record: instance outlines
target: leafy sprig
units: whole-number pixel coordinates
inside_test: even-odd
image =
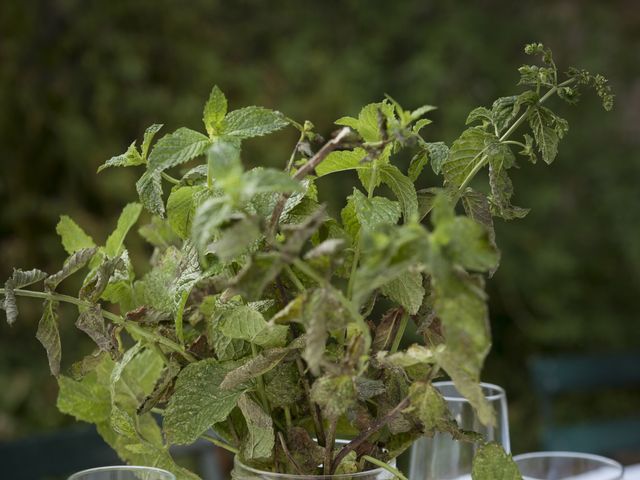
[[[567,122],[545,105],[554,96],[575,104],[582,88],[593,87],[609,110],[614,98],[604,78],[572,67],[562,80],[549,49],[538,43],[526,46],[525,53],[540,57],[541,64],[520,67],[522,91],[470,112],[466,128],[451,146],[422,137],[432,105],[406,110],[390,97],[364,107],[356,117],[344,117],[335,122],[343,128],[325,144],[309,121],[300,124],[275,111],[253,106],[229,112],[227,99],[218,87],[214,87],[203,110],[204,134],[183,127],[153,142],[162,125],[148,127],[139,149],[135,144],[100,167],[145,167],[136,185],[141,202],[127,205],[103,247],[98,245],[70,218],[63,215],[56,229],[69,256],[59,273],[16,270],[1,291],[9,324],[16,322],[18,295],[45,300],[36,337],[45,346],[52,374],[59,378],[59,410],[96,425],[101,435],[127,462],[160,466],[186,479],[197,477],[174,463],[167,447],[204,438],[235,453],[252,466],[296,474],[347,473],[382,466],[400,478],[402,474],[386,464],[423,435],[446,432],[458,440],[480,443],[473,470],[474,479],[521,478],[509,456],[498,446],[458,427],[431,381],[446,372],[486,424],[496,421],[479,385],[481,368],[491,345],[484,283],[500,263],[492,218],[521,219],[529,210],[512,205],[514,190],[508,171],[517,165],[516,155],[550,164],[557,158],[558,144],[568,129]],[[283,170],[242,167],[241,146],[246,139],[270,133],[290,125],[299,130],[299,138]],[[62,375],[57,309],[61,301],[78,307],[77,327],[93,339],[98,349]],[[319,203],[315,179],[348,170],[359,180],[335,218]],[[150,271],[138,278],[123,243],[145,208],[153,217],[138,232],[154,246]],[[60,282],[84,269],[87,273],[76,297],[57,292]],[[414,185],[428,164],[444,184],[417,191]],[[424,342],[400,348],[407,323],[415,322]],[[414,152],[407,173],[392,162],[402,149]],[[341,437],[354,439],[341,448],[334,440]],[[43,291],[25,289],[43,281]],[[172,187],[166,201],[162,182]],[[161,427],[151,412],[163,414]],[[487,169],[484,185],[476,177]],[[381,194],[383,184],[393,196]],[[455,211],[460,202],[466,214]]]

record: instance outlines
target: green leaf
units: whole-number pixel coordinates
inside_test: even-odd
[[[163,445],[161,432],[155,420],[149,415],[144,415],[139,420],[140,430],[144,431],[144,441],[137,437],[130,437],[119,434],[106,422],[97,424],[98,432],[109,446],[117,452],[119,457],[125,462],[132,465],[145,465],[163,469],[172,472],[180,480],[200,480],[200,477],[176,464],[169,453],[168,448]]]
[[[184,163],[205,153],[211,144],[211,140],[206,136],[193,130],[183,127],[170,134],[164,135],[155,145],[149,156],[148,163],[148,172],[160,172],[177,165]]]
[[[10,326],[17,320],[18,312],[14,290],[25,287],[42,280],[48,277],[46,273],[37,269],[33,269],[28,271],[24,271],[19,269],[14,269],[11,277],[6,281],[4,286],[5,290],[2,306],[6,313],[7,322]]]
[[[229,338],[241,339],[264,347],[280,347],[285,345],[288,331],[288,326],[268,324],[264,319],[261,313],[246,306],[240,306],[235,308],[222,318],[220,324],[220,331]]]
[[[97,251],[97,247],[95,247],[78,250],[66,259],[61,270],[45,279],[45,285],[46,289],[52,291],[56,289],[59,283],[85,266],[90,261]]]
[[[226,115],[222,123],[221,130],[224,135],[242,139],[264,135],[281,129],[289,124],[288,120],[279,112],[260,107],[250,106],[241,109],[235,110]]]
[[[207,247],[206,252],[215,254],[222,262],[227,263],[233,260],[244,253],[262,237],[262,233],[259,226],[254,218],[244,218],[222,231],[218,239]]]
[[[453,420],[449,411],[445,400],[435,387],[429,383],[423,382],[413,382],[409,388],[409,395],[411,404],[411,408],[422,424],[425,433],[432,434],[436,431],[451,431],[458,428],[454,420]]]
[[[174,187],[167,201],[167,218],[172,229],[184,240],[188,238],[191,232],[192,221],[197,208],[206,195],[207,191],[206,186],[190,186]]]
[[[394,279],[382,286],[381,290],[382,294],[404,307],[411,315],[415,315],[418,311],[422,303],[425,292],[422,282],[422,274],[418,271],[409,270],[401,274]]]
[[[136,147],[136,141],[133,141],[130,145],[125,153],[113,157],[108,160],[102,165],[97,170],[98,173],[105,169],[109,167],[124,167],[135,166],[140,165],[145,163],[145,159],[141,156]]]
[[[481,127],[473,127],[464,131],[462,135],[453,143],[446,161],[442,164],[441,169],[444,175],[446,184],[450,186],[457,187],[463,183],[470,173],[482,160],[488,148],[487,143],[496,140],[495,136],[487,132]]]
[[[207,151],[209,173],[213,179],[219,182],[228,189],[230,187],[238,188],[237,183],[239,182],[243,169],[240,158],[240,150],[239,145],[231,141],[217,139]]]
[[[229,390],[221,389],[220,384],[228,372],[238,367],[238,362],[219,362],[213,359],[206,359],[189,365],[178,375],[174,392],[165,411],[164,420],[164,431],[170,443],[179,444],[188,444],[192,443],[213,424],[224,421],[236,405],[243,388]]]
[[[431,240],[446,246],[449,258],[454,262],[462,265],[465,269],[484,272],[496,268],[499,260],[499,255],[495,246],[491,241],[487,230],[477,222],[465,216],[456,216],[446,221],[439,222]]]
[[[60,237],[64,248],[70,255],[81,249],[95,247],[95,243],[91,237],[85,233],[83,229],[76,224],[69,216],[62,215],[56,227],[56,231]]]
[[[273,348],[261,352],[236,369],[228,373],[220,385],[222,389],[233,389],[250,380],[266,373],[276,367],[291,350],[287,348]]]
[[[385,121],[389,118],[394,118],[394,111],[393,106],[387,101],[369,104],[362,108],[357,119],[350,117],[343,117],[334,122],[338,125],[348,126],[357,131],[366,142],[373,142],[381,140],[379,124],[379,112],[381,112],[383,121]]]
[[[240,295],[247,301],[255,300],[259,300],[265,288],[274,280],[284,267],[284,263],[280,254],[275,252],[257,252],[251,256],[248,262],[236,276],[232,279],[231,284],[233,294]]]
[[[558,134],[552,125],[553,119],[549,114],[548,110],[541,107],[536,107],[531,110],[528,117],[529,123],[534,135],[538,149],[545,163],[550,164],[553,162],[557,154],[558,148],[559,138]]]
[[[108,420],[111,412],[111,401],[109,385],[109,379],[114,363],[108,355],[102,355],[98,364],[78,381],[63,375],[58,378],[59,391],[57,401],[57,407],[63,413],[74,416],[78,420],[97,424]]]
[[[507,129],[516,117],[519,112],[521,104],[519,101],[519,96],[510,96],[506,97],[501,97],[495,100],[492,106],[491,115],[491,119],[498,133],[501,134]]]
[[[172,245],[177,245],[181,240],[173,230],[167,220],[157,216],[153,216],[150,223],[143,225],[138,229],[138,233],[149,243],[153,246],[157,247],[162,250]]]
[[[355,386],[351,376],[347,375],[326,375],[317,379],[314,383],[311,390],[311,399],[320,406],[325,417],[335,420],[342,415],[351,407],[355,405],[357,401],[357,394]]]
[[[146,171],[136,183],[136,188],[141,202],[149,212],[160,216],[164,216],[165,209],[162,197],[163,194],[161,182],[161,175],[159,171]]]
[[[406,176],[396,167],[390,164],[384,164],[380,166],[379,172],[382,182],[388,185],[399,200],[402,210],[405,223],[417,218],[418,214],[418,204],[416,191],[412,181]]]
[[[439,175],[441,172],[443,164],[445,163],[448,157],[449,153],[449,147],[443,142],[433,142],[431,143],[427,143],[424,145],[428,153],[430,163],[433,170],[435,174]]]
[[[331,152],[321,163],[316,166],[315,170],[318,177],[321,177],[335,172],[358,169],[367,169],[371,168],[369,163],[364,163],[363,160],[366,156],[366,151],[360,147],[353,150],[340,150]]]
[[[369,230],[375,230],[379,225],[390,224],[394,225],[399,221],[401,214],[400,204],[383,197],[376,197],[368,198],[358,190],[354,188],[352,195],[348,197],[348,201],[353,203],[356,215],[359,225]]]
[[[143,207],[138,203],[129,203],[123,210],[118,220],[116,228],[107,239],[105,246],[104,252],[109,258],[114,258],[121,255],[124,239],[131,228],[137,221]]]
[[[257,195],[268,193],[283,193],[290,194],[304,191],[303,185],[285,172],[274,169],[257,167],[245,173],[243,178],[244,182],[243,193],[245,197],[249,199]]]
[[[273,422],[270,415],[263,410],[259,405],[250,399],[248,395],[242,393],[238,400],[238,405],[245,419],[247,426],[247,434],[242,443],[241,452],[243,459],[250,460],[266,460],[272,457],[275,444],[275,433],[273,427]]]
[[[502,446],[495,442],[491,442],[480,446],[473,459],[472,476],[472,480],[522,480],[522,476],[519,471],[517,465],[509,454],[505,452]]]
[[[58,318],[57,310],[57,303],[51,300],[45,300],[43,312],[37,328],[36,337],[45,349],[47,354],[50,370],[53,375],[58,377],[60,372],[61,350],[61,345],[57,322]]]
[[[389,227],[386,231],[380,230],[370,234],[366,232],[362,239],[362,259],[360,267],[356,271],[353,282],[353,301],[360,305],[365,301],[374,290],[381,287],[409,269],[416,268],[427,259],[429,246],[426,230],[422,226],[415,224]]]
[[[232,212],[231,206],[227,203],[227,199],[223,197],[216,197],[208,199],[196,209],[195,216],[192,223],[191,233],[191,237],[200,253],[204,254],[206,249],[212,238],[216,238],[221,224],[228,220]]]
[[[206,130],[210,137],[219,134],[221,124],[227,112],[227,100],[224,94],[216,84],[212,90],[203,112],[203,120]]]
[[[477,107],[468,114],[465,124],[468,125],[478,122],[484,124],[488,123],[492,123],[492,114],[490,110],[485,107]]]
[[[145,130],[143,138],[143,142],[141,146],[141,154],[142,158],[146,161],[151,143],[153,139],[157,133],[163,126],[162,124],[153,124]]]
[[[413,156],[410,163],[408,171],[408,176],[414,184],[427,164],[429,160],[429,156],[426,151],[422,150]]]

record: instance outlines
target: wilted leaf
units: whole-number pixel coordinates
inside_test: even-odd
[[[24,271],[19,269],[14,269],[12,276],[5,283],[4,287],[5,291],[2,306],[6,313],[7,322],[10,326],[17,320],[18,312],[14,290],[25,287],[42,280],[47,277],[46,273],[37,269],[33,269],[28,271]]]
[[[241,385],[252,379],[260,376],[271,370],[279,364],[290,351],[288,348],[275,348],[264,350],[254,357],[250,358],[247,362],[226,374],[225,379],[221,382],[220,387],[226,390],[236,388]]]
[[[347,411],[350,407],[356,403],[357,395],[354,383],[351,377],[347,375],[338,375],[336,376],[326,375],[317,379],[314,383],[311,390],[311,399],[320,406],[326,418],[336,419]]]
[[[43,312],[37,328],[36,337],[46,350],[50,370],[53,375],[57,377],[60,372],[61,350],[61,345],[58,327],[57,323],[58,317],[56,310],[58,303],[51,300],[45,300]]]

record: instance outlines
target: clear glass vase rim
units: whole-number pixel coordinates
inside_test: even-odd
[[[237,456],[234,456],[234,462],[241,468],[251,473],[259,475],[264,478],[269,477],[280,479],[295,479],[299,480],[312,478],[315,479],[347,479],[365,477],[376,477],[384,473],[390,473],[382,467],[355,473],[326,475],[314,475],[310,474],[306,475],[281,473],[262,470],[251,467],[241,462]]]
[[[576,458],[597,461],[617,469],[622,473],[625,470],[622,464],[610,458],[595,454],[582,452],[562,451],[541,451],[539,452],[532,452],[515,455],[513,457],[514,461],[548,457],[557,458],[568,458],[566,459]]]
[[[501,386],[491,383],[481,382],[479,386],[496,391],[489,394],[490,395],[485,395],[485,399],[489,401],[493,401],[502,399],[506,397],[506,391]],[[447,401],[450,402],[468,402],[467,398],[458,393],[458,396],[444,395],[443,393],[442,397]],[[434,387],[445,386],[449,387],[450,386],[455,388],[455,385],[453,381],[440,381],[431,383]]]
[[[136,466],[118,465],[116,466],[109,466],[97,467],[83,470],[75,473],[69,476],[67,480],[74,480],[78,478],[82,475],[112,471],[122,470],[123,471],[145,471],[159,473],[163,475],[167,476],[167,479],[175,480],[176,478],[172,473],[162,469],[154,467],[140,466]]]

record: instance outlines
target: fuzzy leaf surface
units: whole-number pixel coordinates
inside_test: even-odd
[[[165,412],[164,421],[164,430],[169,442],[177,444],[189,444],[193,442],[213,424],[224,421],[236,404],[243,390],[239,388],[230,390],[221,389],[220,385],[227,373],[239,366],[238,361],[220,362],[214,359],[206,359],[189,365],[179,374],[175,387],[175,392],[171,399]]]
[[[283,128],[289,124],[285,117],[279,112],[261,107],[254,106],[251,106],[235,110],[227,114],[222,123],[222,130],[224,135],[241,139],[265,135]]]

